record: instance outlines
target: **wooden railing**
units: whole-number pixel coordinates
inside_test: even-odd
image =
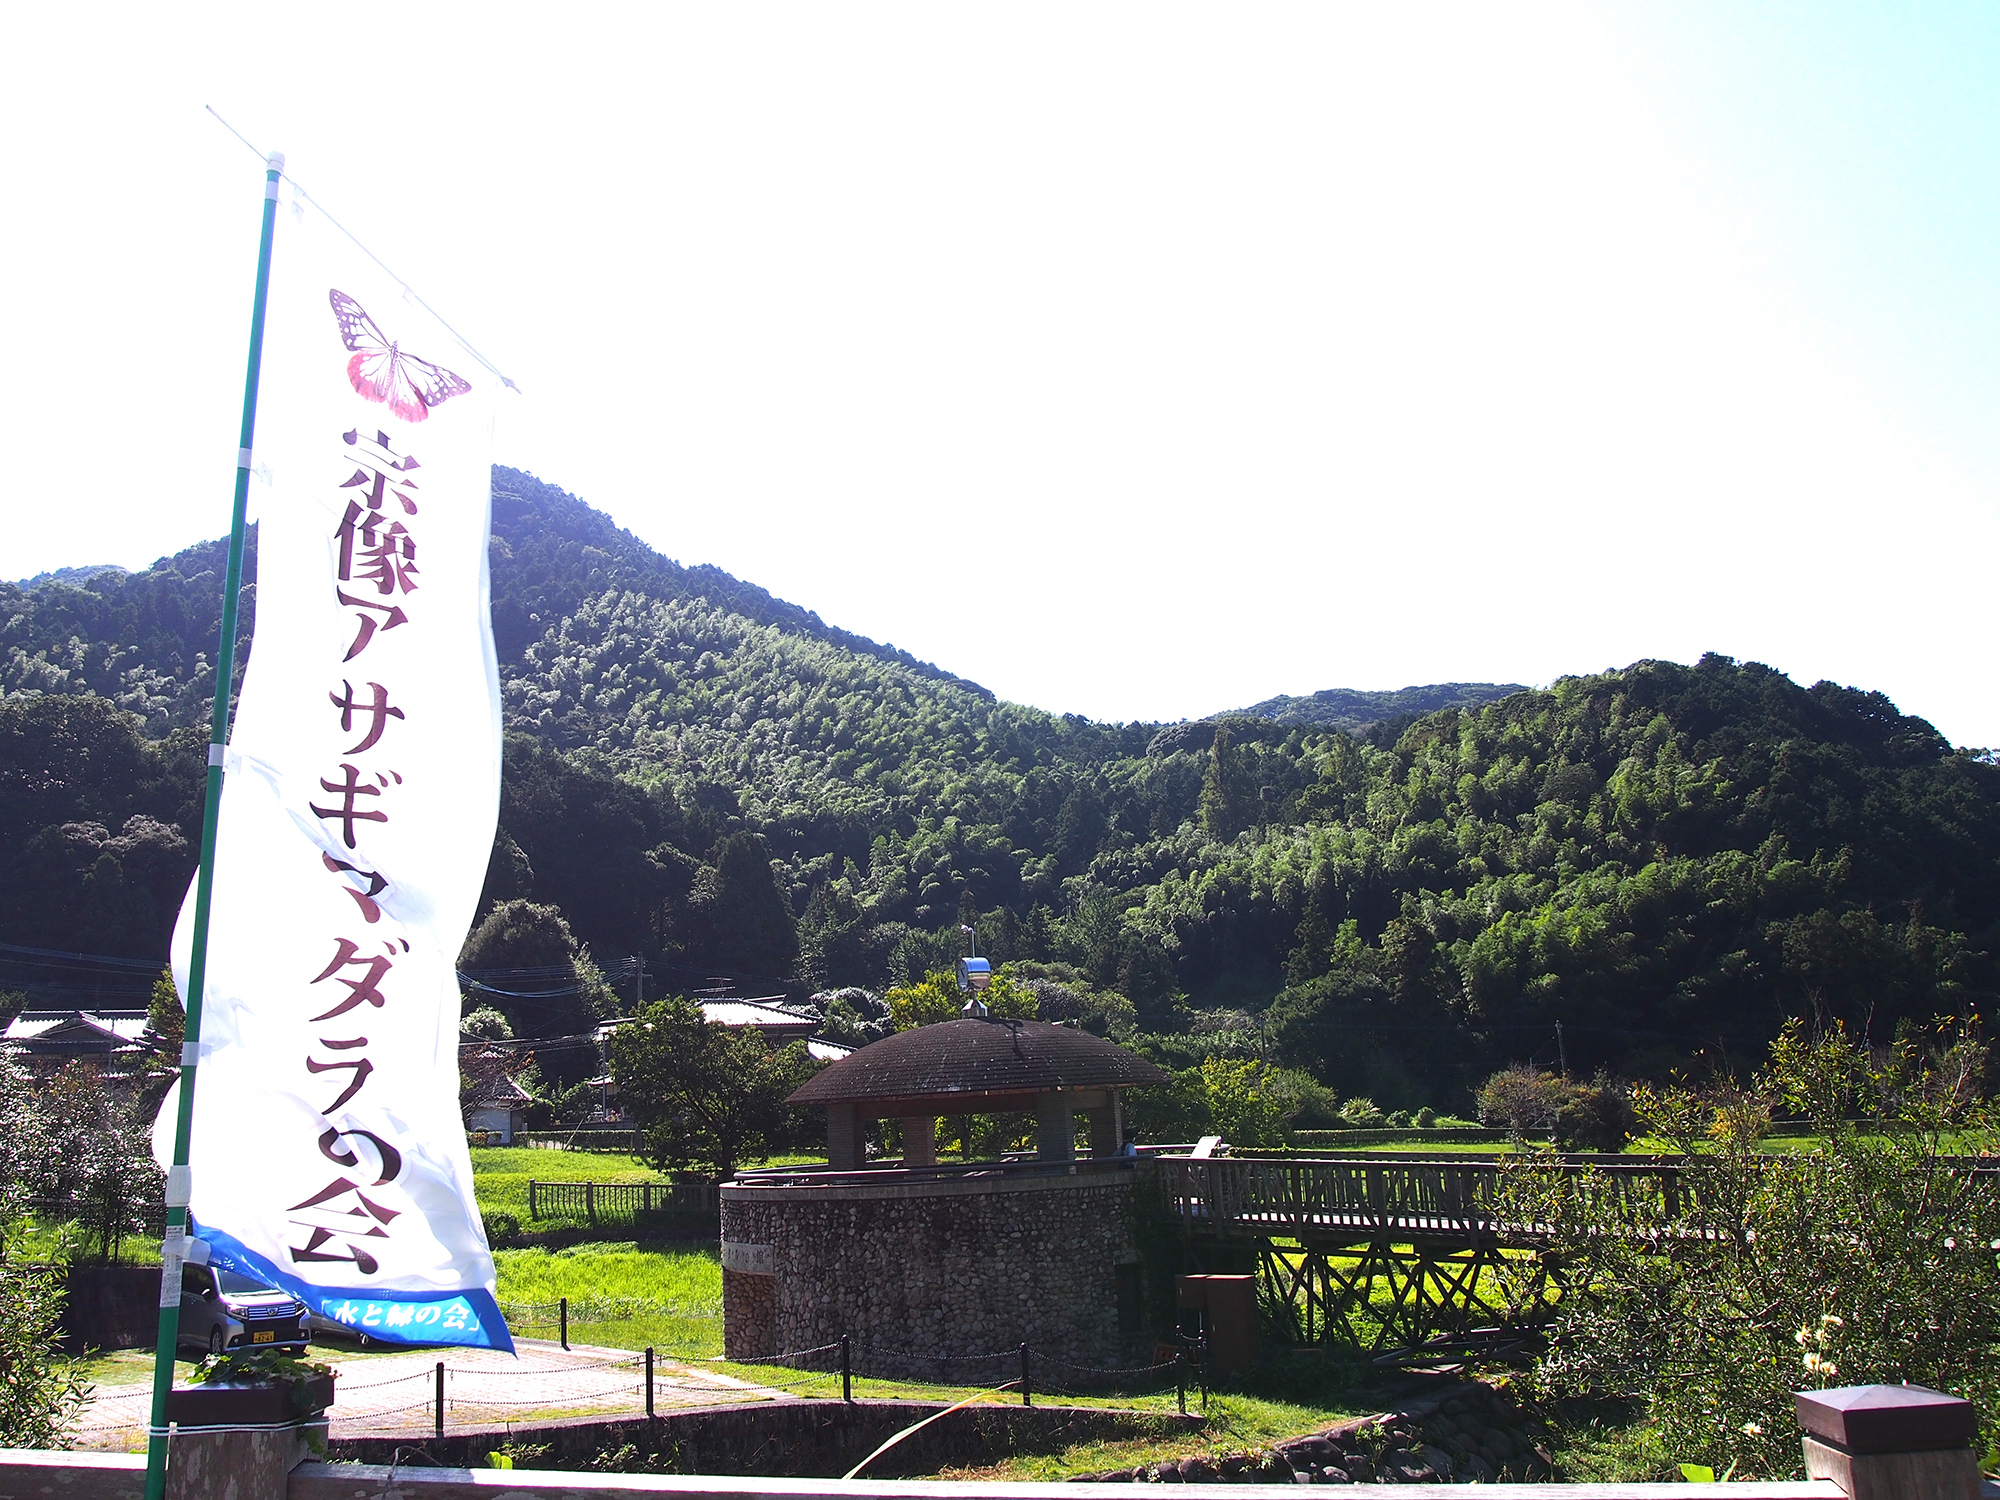
[[[1289,1233],[1304,1231],[1441,1234],[1506,1233],[1531,1239],[1533,1226],[1503,1223],[1498,1190],[1503,1173],[1526,1169],[1517,1164],[1463,1159],[1378,1158],[1295,1160],[1228,1158],[1204,1160],[1160,1158],[1157,1165],[1167,1205],[1188,1227],[1212,1232]],[[1573,1189],[1586,1194],[1601,1223],[1634,1228],[1700,1224],[1703,1218],[1694,1181],[1675,1160],[1599,1158],[1551,1163],[1573,1177]]]
[[[719,1213],[718,1188],[715,1182],[646,1183],[546,1182],[531,1180],[528,1185],[529,1218],[584,1218],[595,1224],[600,1218],[623,1217],[666,1210],[708,1213]]]

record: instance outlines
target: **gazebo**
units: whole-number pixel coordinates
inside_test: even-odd
[[[1123,1091],[1168,1080],[1165,1073],[1126,1049],[1077,1029],[1038,1021],[968,1016],[884,1037],[822,1070],[787,1101],[829,1110],[829,1165],[744,1171],[720,1187],[725,1352],[734,1360],[785,1360],[789,1350],[815,1350],[850,1340],[858,1369],[934,1380],[943,1371],[991,1373],[993,1359],[1017,1370],[1024,1344],[1038,1357],[1099,1368],[1145,1358],[1148,1348],[1146,1285],[1171,1270],[1142,1263],[1140,1229],[1158,1201],[1151,1162],[1121,1153]],[[935,1120],[943,1115],[1034,1113],[1038,1148],[1034,1160],[939,1164],[934,1160]],[[881,1117],[907,1123],[905,1156],[867,1169],[863,1127]],[[1088,1160],[1076,1160],[1076,1116],[1088,1125]]]
[[[931,1024],[886,1037],[819,1072],[786,1101],[794,1105],[824,1105],[828,1112],[829,1170],[852,1171],[866,1167],[865,1128],[870,1119],[893,1118],[905,1121],[903,1167],[934,1166],[935,1121],[941,1116],[1033,1112],[1036,1118],[1037,1158],[1046,1162],[1068,1162],[1075,1158],[1075,1117],[1080,1113],[1087,1123],[1090,1157],[1116,1156],[1124,1144],[1120,1094],[1128,1088],[1169,1081],[1164,1071],[1122,1047],[1078,1029],[1040,1021],[980,1017]]]

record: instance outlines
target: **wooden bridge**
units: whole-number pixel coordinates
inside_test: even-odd
[[[1562,1291],[1559,1268],[1541,1254],[1547,1237],[1531,1224],[1508,1221],[1501,1212],[1499,1186],[1506,1164],[1495,1159],[1378,1157],[1307,1160],[1159,1158],[1158,1165],[1165,1203],[1182,1227],[1188,1257],[1201,1270],[1256,1270],[1271,1334],[1299,1343],[1343,1345],[1375,1356],[1440,1344],[1455,1346],[1503,1344],[1531,1335]],[[1572,1155],[1556,1161],[1577,1180],[1606,1227],[1639,1231],[1671,1225],[1702,1231],[1705,1219],[1692,1178],[1675,1159]]]

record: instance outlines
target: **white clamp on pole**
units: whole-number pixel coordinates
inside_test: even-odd
[[[184,1232],[176,1230],[164,1237],[161,1246],[161,1275],[159,1307],[178,1306],[183,1261],[191,1260],[198,1265],[206,1262],[207,1245],[201,1245],[199,1257],[190,1253],[194,1244]],[[183,1164],[171,1166],[168,1171],[164,1192],[165,1205],[170,1209],[187,1207],[191,1198],[191,1168]]]

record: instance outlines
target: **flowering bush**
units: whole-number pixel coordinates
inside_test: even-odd
[[[1547,1394],[1633,1394],[1644,1399],[1667,1453],[1748,1478],[1798,1475],[1802,1464],[1791,1393],[1802,1388],[1907,1380],[1971,1398],[1990,1425],[2000,1413],[2000,1161],[1990,1160],[1995,1124],[1980,1091],[1986,1049],[1966,1035],[1910,1036],[1873,1055],[1838,1031],[1812,1038],[1795,1024],[1775,1044],[1770,1065],[1750,1090],[1637,1089],[1633,1101],[1645,1126],[1681,1155],[1673,1196],[1650,1200],[1604,1173],[1567,1174],[1528,1159],[1503,1176],[1502,1199],[1510,1218],[1550,1226],[1543,1264],[1555,1266],[1565,1289],[1532,1381]],[[1792,1156],[1762,1156],[1754,1149],[1765,1105],[1776,1100],[1809,1116],[1822,1144]]]

